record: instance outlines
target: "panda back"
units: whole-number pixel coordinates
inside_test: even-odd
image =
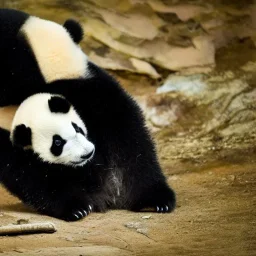
[[[21,11],[10,9],[0,9],[0,49],[4,48],[9,46],[11,41],[16,37],[20,29],[29,17],[29,15],[28,14]]]

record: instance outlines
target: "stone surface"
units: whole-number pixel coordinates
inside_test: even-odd
[[[142,97],[138,99],[150,124],[156,127],[161,128],[169,127],[174,130],[173,125],[176,129],[176,134],[182,131],[190,134],[194,132],[202,134],[206,134],[214,131],[219,133],[224,136],[236,133],[240,134],[241,136],[245,133],[256,132],[256,113],[255,115],[256,104],[255,100],[256,94],[256,88],[243,79],[236,78],[233,72],[227,72],[223,74],[215,76],[211,75],[201,75],[179,76],[173,75],[169,76],[162,86],[157,89],[158,94],[152,95],[149,97]],[[176,126],[181,125],[181,130]],[[247,70],[249,69],[247,64]]]

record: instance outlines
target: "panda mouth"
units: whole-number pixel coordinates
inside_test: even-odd
[[[71,161],[70,163],[74,165],[82,166],[83,165],[92,159],[94,155],[94,150],[90,155],[89,153],[89,158],[83,159],[82,159],[79,161]]]
[[[84,163],[86,163],[86,161],[88,160],[84,159],[80,161],[71,161],[72,164],[76,165],[80,165]]]

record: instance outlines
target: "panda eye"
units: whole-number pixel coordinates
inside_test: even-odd
[[[63,146],[66,142],[65,140],[61,138],[62,137],[58,135],[54,135],[53,138],[53,145],[57,147]]]
[[[56,134],[54,134],[52,140],[52,144],[50,150],[53,155],[57,157],[61,155],[63,150],[63,148],[67,141],[65,140],[60,136]]]
[[[80,128],[79,127],[79,132],[85,136],[85,135],[84,131]]]
[[[80,132],[80,130],[78,126],[74,126],[76,127],[74,128],[76,132]]]
[[[62,141],[57,139],[57,140],[54,141],[55,145],[57,146],[61,146],[62,142]]]
[[[72,125],[76,132],[79,133],[83,134],[85,137],[85,134],[83,130],[75,123],[72,122]]]

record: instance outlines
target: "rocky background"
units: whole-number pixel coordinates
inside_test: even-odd
[[[35,15],[61,23],[70,18],[75,18],[83,25],[85,33],[84,39],[81,45],[92,61],[109,70],[138,101],[145,112],[149,127],[157,139],[160,154],[163,160],[196,158],[208,152],[214,151],[219,152],[223,149],[246,149],[254,147],[256,135],[256,80],[254,79],[256,67],[256,2],[248,0],[244,1],[236,0],[212,0],[208,1],[196,0],[85,0],[72,1],[66,0],[1,0],[1,7],[8,7],[23,10]],[[170,141],[169,147],[163,149],[162,144]]]

